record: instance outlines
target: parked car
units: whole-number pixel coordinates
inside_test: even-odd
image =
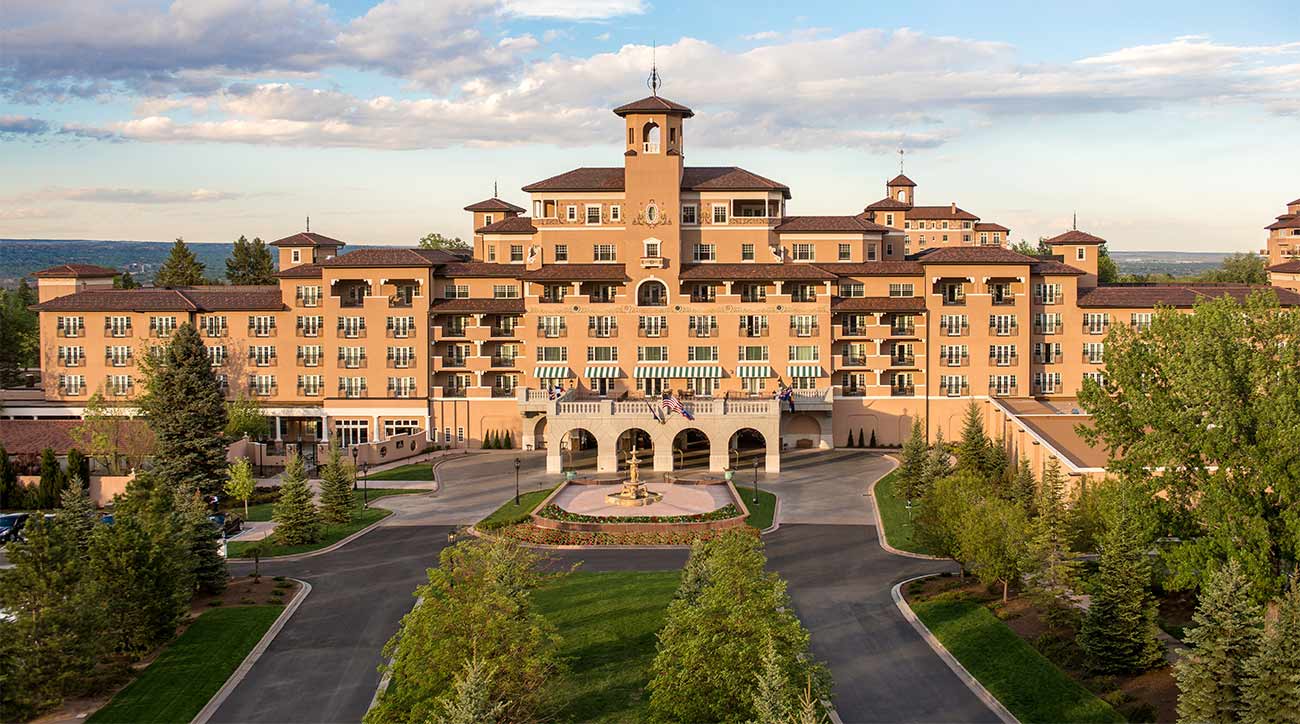
[[[22,531],[29,517],[29,513],[12,513],[8,514],[0,515],[0,543],[4,543],[23,540]]]

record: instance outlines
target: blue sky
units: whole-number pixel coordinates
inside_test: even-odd
[[[520,185],[581,165],[618,165],[621,125],[608,109],[644,94],[652,42],[665,79],[662,94],[697,110],[686,131],[688,164],[742,166],[792,186],[792,213],[854,213],[881,196],[903,146],[920,204],[956,203],[1029,239],[1060,232],[1077,211],[1080,227],[1109,238],[1114,249],[1247,250],[1263,246],[1263,228],[1300,189],[1300,17],[1285,2],[1224,3],[797,3],[681,3],[634,0],[183,0],[6,0],[0,34],[0,237],[229,240],[241,234],[273,239],[299,230],[308,214],[314,229],[359,244],[410,244],[429,230],[463,236],[471,232],[463,206],[488,196],[495,180],[507,200],[524,203]]]

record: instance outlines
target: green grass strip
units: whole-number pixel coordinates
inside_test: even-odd
[[[523,522],[529,519],[530,513],[556,488],[554,486],[546,489],[520,493],[520,504],[516,506],[513,496],[490,515],[478,522],[475,527],[481,530],[491,530]]]
[[[886,539],[891,546],[900,550],[922,554],[934,554],[929,549],[913,538],[915,530],[904,500],[895,492],[898,479],[898,472],[896,468],[875,484],[875,502],[884,526]],[[916,514],[916,506],[914,502],[911,516]]]
[[[290,555],[315,551],[333,544],[349,536],[390,515],[392,511],[380,508],[361,509],[359,504],[354,510],[351,522],[340,524],[330,524],[322,526],[322,538],[317,543],[293,545],[281,545],[274,542],[274,534],[263,542],[262,558]],[[250,547],[259,541],[233,541],[228,543],[228,558],[245,557]]]
[[[405,465],[381,471],[369,473],[366,477],[372,481],[430,481],[434,480],[432,462],[424,461]]]
[[[284,610],[284,606],[249,606],[217,609],[205,612],[148,667],[105,706],[89,718],[89,722],[138,724],[188,722],[207,704]]]
[[[959,662],[1024,724],[1093,722],[1104,723],[1126,721],[1123,716],[1072,679],[1034,649],[980,603],[951,596],[941,596],[935,599],[911,604],[915,613]]]
[[[754,502],[753,487],[744,485],[733,481],[733,485],[749,511],[746,522],[749,526],[762,530],[771,527],[774,518],[776,505],[776,495],[760,488],[758,494],[758,502]]]
[[[372,502],[376,499],[393,495],[427,493],[432,489],[400,488],[378,488],[370,487],[367,498]],[[264,503],[249,506],[248,515],[245,520],[249,522],[264,522],[272,520],[273,510],[273,503]],[[358,489],[355,493],[357,511],[361,510],[362,490]],[[236,514],[243,515],[242,505],[237,505],[228,511]]]

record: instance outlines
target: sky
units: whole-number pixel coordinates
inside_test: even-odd
[[[609,109],[646,95],[652,56],[664,81],[659,94],[695,109],[685,131],[688,165],[738,165],[791,187],[790,214],[852,214],[885,195],[884,184],[904,164],[921,204],[952,204],[1011,228],[1014,239],[1055,235],[1072,224],[1104,237],[1115,250],[1241,251],[1262,249],[1268,225],[1300,191],[1300,24],[1293,1],[1223,3],[1149,2],[766,2],[627,0],[0,0],[0,237],[228,241],[243,235],[275,239],[300,231],[310,215],[312,230],[358,244],[412,244],[429,231],[468,238],[472,232],[465,206],[493,194],[528,207],[522,185],[583,165],[621,165],[622,125]]]

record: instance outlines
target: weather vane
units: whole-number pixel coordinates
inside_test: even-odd
[[[905,151],[901,146],[897,152],[899,156],[899,164],[900,162],[899,171],[900,175],[904,174],[903,173],[904,165],[904,157]]]
[[[657,43],[652,43],[652,70],[647,82],[648,85],[652,91],[652,95],[657,96],[657,92],[662,84],[662,80],[657,70]]]

